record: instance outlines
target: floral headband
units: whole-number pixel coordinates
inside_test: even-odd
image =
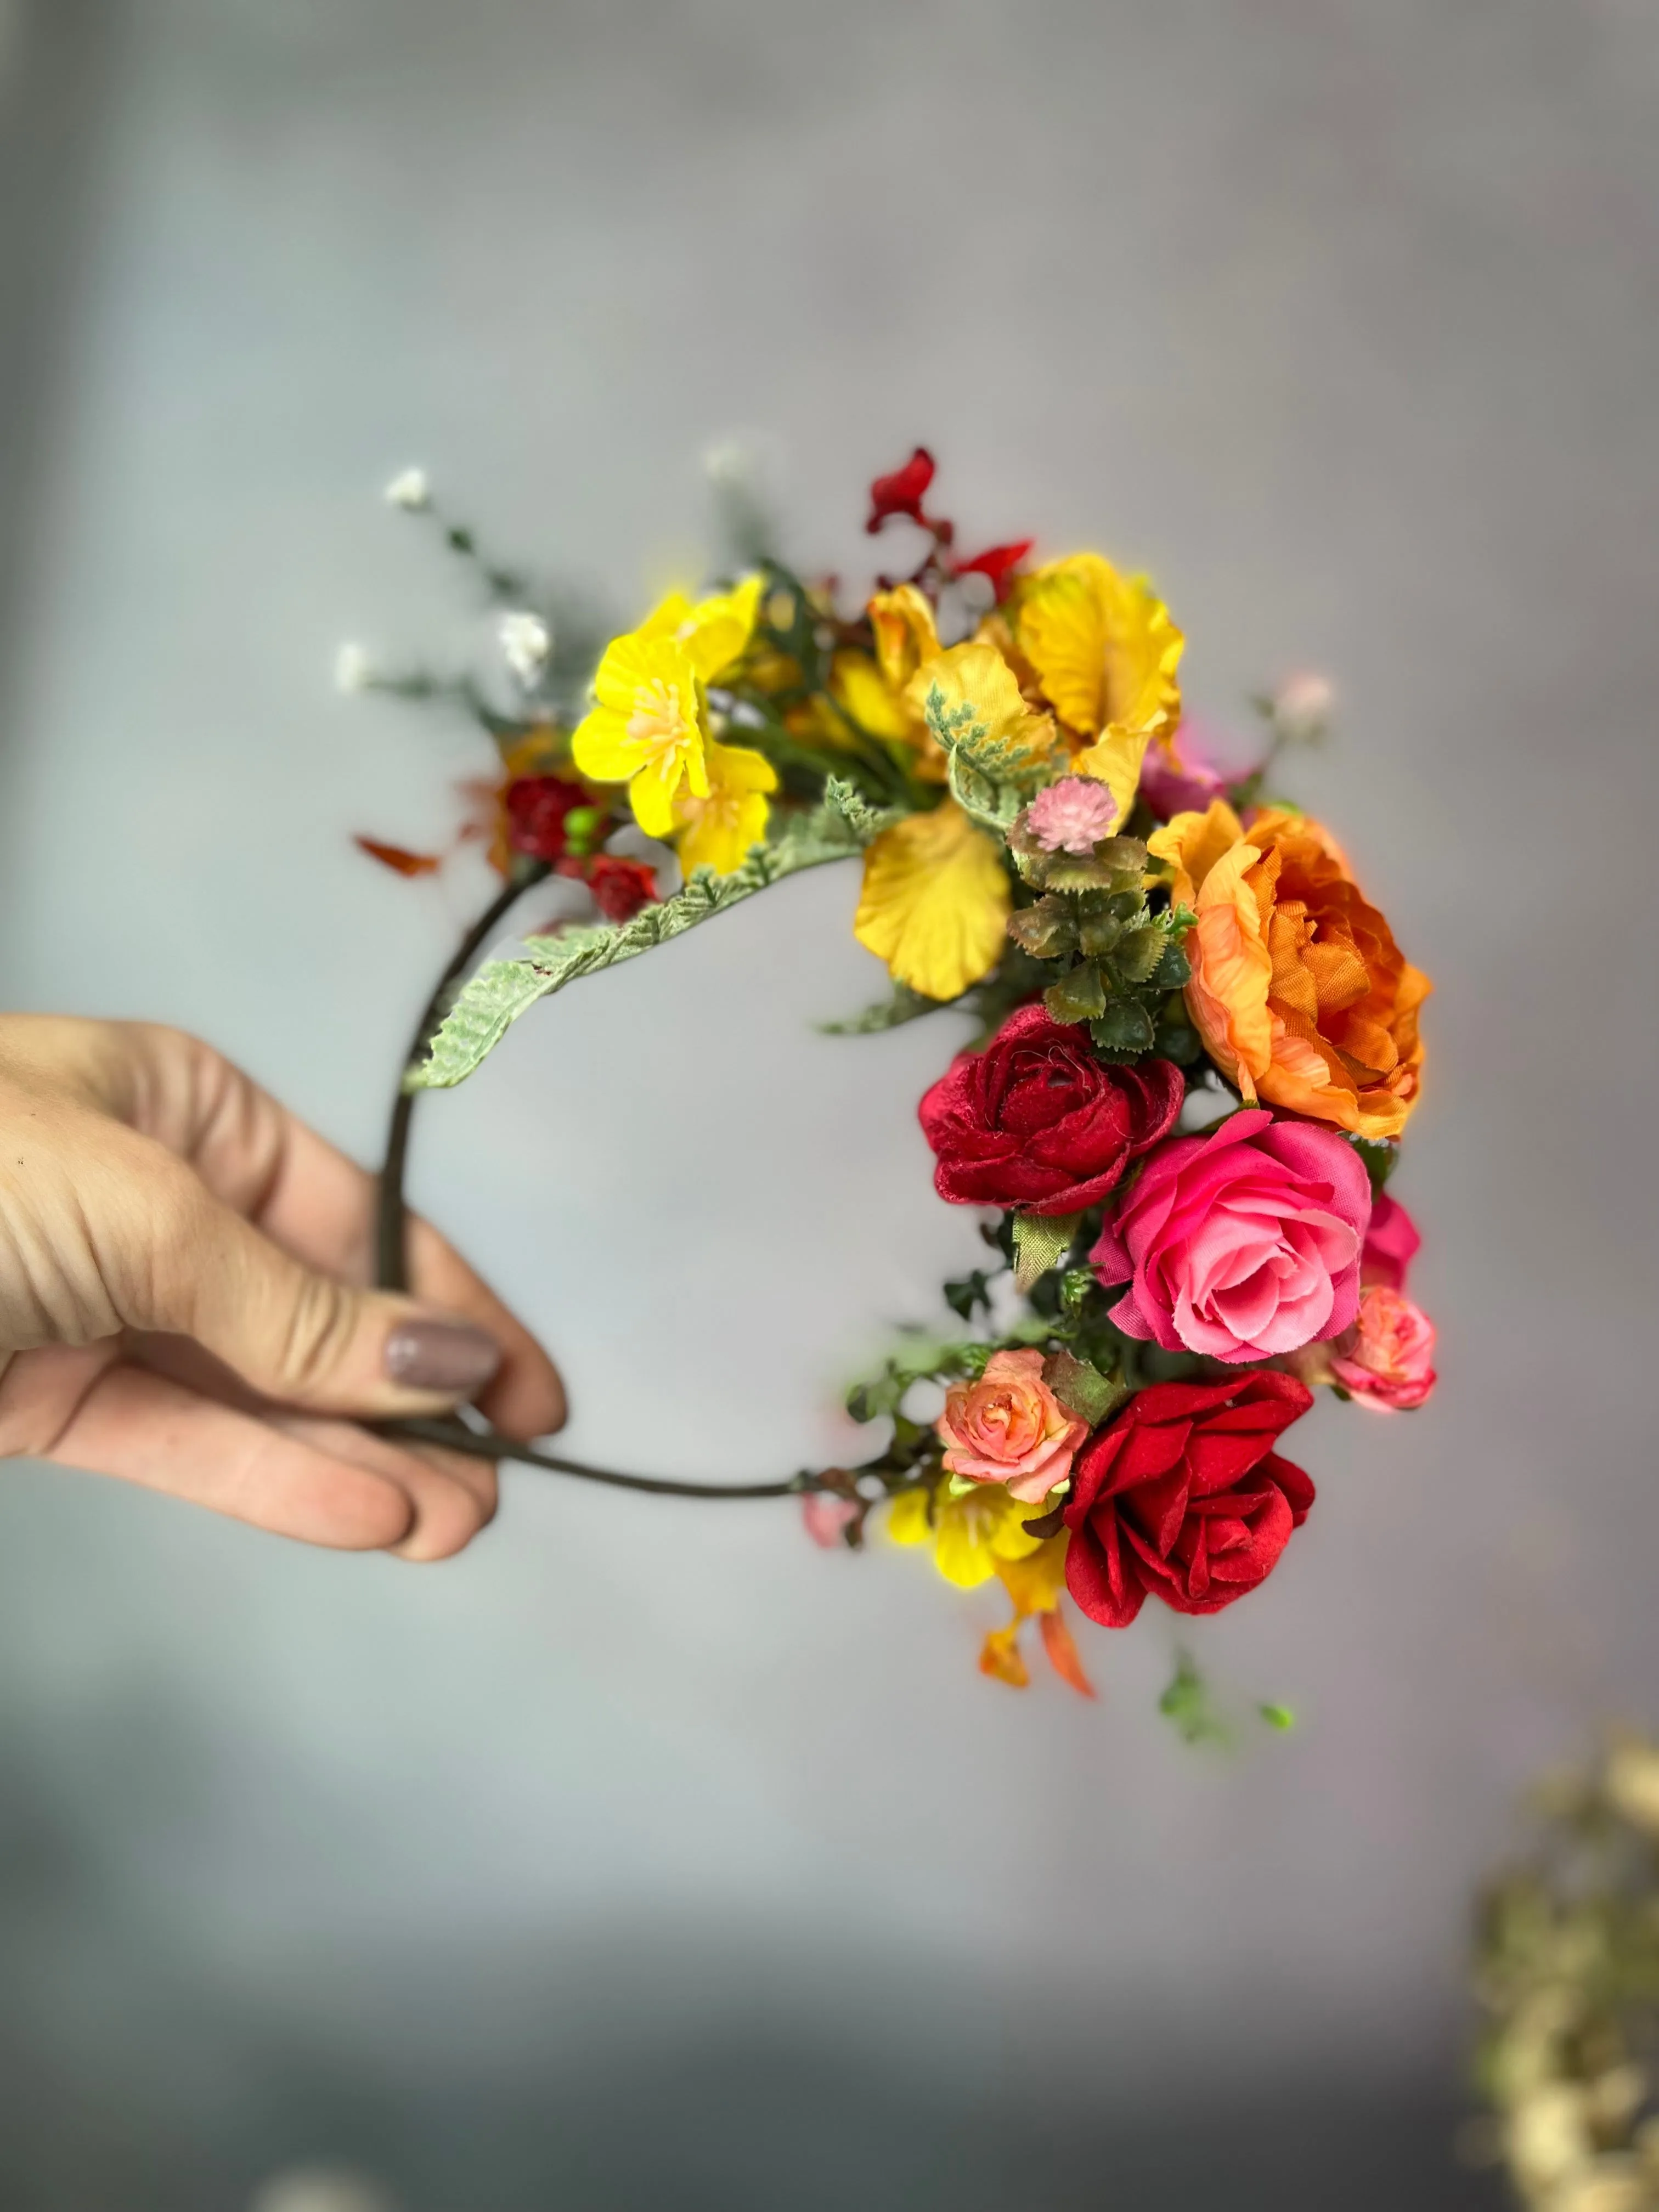
[[[505,707],[471,678],[378,671],[356,647],[342,650],[342,684],[463,707],[499,749],[457,840],[484,839],[504,887],[460,946],[419,1022],[389,1134],[379,1224],[381,1283],[404,1283],[404,1161],[416,1098],[461,1082],[539,1000],[683,933],[803,869],[857,858],[864,877],[854,933],[890,969],[891,996],[837,1029],[868,1034],[951,1006],[979,1025],[919,1106],[942,1199],[982,1211],[987,1266],[943,1288],[963,1334],[909,1338],[847,1398],[854,1419],[889,1430],[867,1461],[757,1485],[702,1485],[603,1469],[514,1443],[471,1418],[400,1424],[404,1434],[640,1491],[718,1498],[800,1496],[815,1540],[858,1547],[872,1517],[962,1589],[1000,1583],[1012,1614],[984,1637],[981,1669],[1024,1686],[1028,1622],[1063,1680],[1093,1694],[1062,1605],[1108,1628],[1127,1627],[1150,1597],[1184,1616],[1216,1613],[1261,1584],[1314,1504],[1314,1483],[1278,1446],[1321,1388],[1385,1413],[1420,1406],[1433,1387],[1434,1328],[1406,1292],[1418,1232],[1385,1188],[1421,1083],[1418,1012],[1431,985],[1403,957],[1331,834],[1276,793],[1284,751],[1325,733],[1329,687],[1301,676],[1264,700],[1254,763],[1229,772],[1181,717],[1182,634],[1151,586],[1091,551],[1033,565],[1026,539],[963,556],[953,523],[928,509],[935,465],[922,448],[871,488],[869,532],[907,524],[921,558],[848,615],[830,580],[805,581],[775,553],[743,480],[726,475],[743,549],[736,574],[706,597],[674,592],[608,643],[574,611],[528,612],[524,580],[489,562],[413,471],[389,488],[392,503],[432,519],[489,587],[513,692]],[[473,969],[524,891],[552,874],[585,885],[595,911]],[[1216,1732],[1196,1672],[1185,1659],[1164,1705],[1190,1735]],[[432,873],[444,858],[362,837],[363,849],[404,876]]]

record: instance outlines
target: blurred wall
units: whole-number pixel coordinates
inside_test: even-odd
[[[353,855],[347,833],[438,838],[483,751],[464,726],[331,694],[335,644],[488,658],[488,628],[429,539],[376,495],[412,459],[508,555],[599,582],[622,609],[696,553],[708,523],[698,453],[737,429],[770,449],[800,557],[867,568],[860,486],[924,436],[974,533],[1101,544],[1155,573],[1190,635],[1190,698],[1217,715],[1296,661],[1328,669],[1346,699],[1341,744],[1297,775],[1435,978],[1431,1085],[1398,1186],[1428,1229],[1420,1291],[1444,1327],[1441,1395],[1409,1422],[1322,1410],[1305,1446],[1321,1502],[1270,1587],[1193,1639],[1225,1693],[1288,1698],[1304,1726],[1229,1763],[1184,1751],[1153,1710],[1176,1639],[1158,1620],[1091,1645],[1103,1703],[993,1688],[972,1669],[982,1619],[904,1555],[818,1553],[784,1508],[635,1505],[520,1473],[489,1538],[440,1571],[307,1553],[113,1485],[21,1468],[0,1486],[1,2184],[19,2204],[222,2207],[284,2158],[362,2157],[422,2212],[619,2204],[1036,2206],[1465,2202],[1446,2152],[1462,2049],[1464,1901],[1523,1777],[1610,1708],[1653,1713],[1651,1416],[1654,869],[1659,26],[1631,0],[1292,0],[760,6],[757,0],[149,0],[124,10],[41,0],[11,63],[5,465],[31,488],[0,520],[8,714],[0,804],[0,981],[11,1005],[161,1016],[207,1032],[340,1141],[370,1158],[408,1024],[481,879],[403,885]],[[471,1088],[422,1109],[417,1194],[544,1332],[572,1378],[572,1448],[642,1466],[757,1475],[848,1448],[835,1392],[855,1362],[974,1255],[974,1224],[936,1203],[911,1107],[951,1042],[949,1019],[850,1042],[810,1028],[878,994],[845,872],[825,872],[532,1018]]]

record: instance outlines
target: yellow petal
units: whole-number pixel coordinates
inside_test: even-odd
[[[639,749],[629,740],[626,716],[609,708],[600,707],[593,708],[578,725],[571,738],[573,762],[581,775],[598,782],[628,781],[639,770]]]
[[[890,1540],[902,1546],[915,1546],[931,1542],[933,1532],[929,1516],[929,1500],[927,1490],[920,1488],[902,1492],[892,1501],[886,1520],[886,1531]]]
[[[856,939],[885,962],[894,977],[925,996],[952,1000],[989,972],[1002,953],[1012,896],[996,845],[949,799],[931,812],[910,815],[879,836],[866,851],[862,892],[854,926]]]
[[[1017,1619],[1054,1610],[1066,1588],[1065,1566],[1070,1533],[1062,1529],[1053,1538],[1037,1540],[1036,1548],[1021,1558],[1000,1559],[995,1571],[1015,1606]],[[1030,1518],[1038,1509],[1026,1509]]]
[[[1176,870],[1170,893],[1173,902],[1191,906],[1214,863],[1242,840],[1244,833],[1238,817],[1224,799],[1217,799],[1205,812],[1184,811],[1176,814],[1146,840],[1150,853],[1170,861]]]
[[[704,753],[709,790],[702,798],[682,789],[673,799],[673,815],[679,830],[677,850],[686,874],[704,866],[719,874],[728,874],[739,866],[752,847],[764,840],[769,811],[766,794],[776,790],[777,776],[773,766],[759,751],[710,742]]]
[[[875,660],[862,653],[847,651],[834,656],[829,685],[832,696],[859,728],[877,738],[896,742],[909,740],[915,728],[915,719],[897,693],[889,684]]]
[[[1142,577],[1125,577],[1098,553],[1085,552],[1046,565],[1020,585],[1014,606],[1017,636],[1046,696],[1066,726],[1092,739],[1115,725],[1126,732],[1167,741],[1179,719],[1180,696],[1176,673],[1185,641],[1164,606]]]
[[[921,667],[905,687],[904,699],[940,742],[959,748],[967,758],[995,772],[1046,758],[1054,748],[1056,735],[1051,717],[1032,713],[1011,669],[993,644],[975,639],[951,648]]]
[[[979,1662],[980,1672],[1014,1687],[1029,1687],[1029,1673],[1018,1645],[1023,1620],[1018,1615],[1003,1628],[988,1632],[983,1641]]]
[[[668,593],[643,621],[635,635],[645,639],[668,638],[683,647],[697,673],[706,683],[714,680],[741,656],[753,634],[764,580],[758,573],[745,579],[730,592],[714,594],[693,604],[682,591]]]
[[[939,655],[941,648],[932,605],[916,586],[907,583],[871,597],[866,611],[873,629],[878,661],[888,684],[896,690],[901,690],[918,668]]]
[[[1102,781],[1109,789],[1117,808],[1116,823],[1121,826],[1133,804],[1149,738],[1146,731],[1133,732],[1112,726],[1102,738],[1075,754],[1071,764],[1073,773]]]
[[[607,646],[594,679],[593,692],[599,703],[628,718],[635,712],[639,695],[659,687],[678,694],[682,704],[689,707],[696,694],[696,670],[683,645],[675,637],[634,632],[616,638]]]
[[[983,1485],[958,1498],[940,1498],[938,1505],[934,1563],[942,1577],[961,1588],[975,1589],[1000,1571],[1002,1564],[1022,1559],[1038,1549],[1042,1540],[1027,1534],[1023,1524],[1033,1509],[1013,1499],[1001,1485]]]

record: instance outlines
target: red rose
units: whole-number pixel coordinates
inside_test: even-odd
[[[925,1096],[918,1110],[924,1132],[939,1160],[934,1181],[939,1194],[951,1203],[986,1205],[1051,1216],[1071,1214],[1098,1201],[1117,1184],[1129,1163],[1165,1136],[1181,1109],[1184,1079],[1173,1062],[1156,1058],[1134,1064],[1103,1064],[1095,1056],[1085,1028],[1055,1024],[1039,1004],[1017,1010],[982,1053],[962,1054]]]
[[[1292,1376],[1273,1370],[1254,1370],[1215,1383],[1163,1383],[1144,1389],[1077,1457],[1065,1519],[1073,1534],[1066,1559],[1066,1585],[1081,1610],[1103,1626],[1126,1626],[1135,1619],[1149,1591],[1181,1613],[1217,1612],[1263,1582],[1315,1499],[1314,1486],[1304,1472],[1271,1449],[1285,1428],[1312,1405],[1312,1392]]]
[[[934,459],[927,448],[918,446],[909,459],[898,471],[874,479],[870,487],[871,507],[866,526],[867,532],[877,533],[890,517],[901,516],[925,524],[921,503],[936,474]]]
[[[593,801],[579,784],[547,773],[517,778],[508,784],[504,799],[509,841],[514,849],[548,862],[556,861],[565,853],[568,841],[565,820],[573,811],[593,806]]]

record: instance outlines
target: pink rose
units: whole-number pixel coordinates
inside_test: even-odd
[[[1410,1264],[1420,1245],[1420,1236],[1405,1207],[1384,1193],[1376,1197],[1361,1257],[1360,1272],[1362,1287],[1377,1284],[1402,1293],[1406,1288]]]
[[[1043,1353],[1035,1348],[998,1352],[991,1356],[980,1381],[952,1384],[935,1430],[946,1446],[943,1464],[948,1473],[977,1482],[1006,1484],[1011,1495],[1024,1503],[1039,1503],[1069,1474],[1074,1453],[1088,1436],[1087,1424],[1067,1414],[1042,1378]]]
[[[1358,1261],[1371,1206],[1369,1177],[1355,1150],[1331,1131],[1256,1109],[1235,1112],[1208,1134],[1166,1141],[1150,1154],[1139,1179],[1106,1223],[1090,1257],[1102,1282],[1132,1284],[1110,1317],[1127,1335],[1235,1363],[1263,1360],[1341,1334],[1356,1318],[1359,1299]]]
[[[1433,1364],[1437,1337],[1435,1327],[1420,1308],[1395,1288],[1379,1283],[1363,1291],[1357,1321],[1329,1348],[1330,1376],[1358,1403],[1381,1413],[1413,1409],[1425,1403],[1437,1381]]]

